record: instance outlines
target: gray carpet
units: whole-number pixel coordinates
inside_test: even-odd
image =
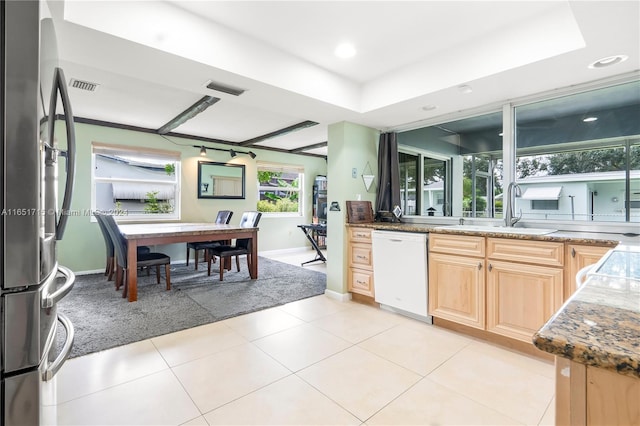
[[[148,278],[145,272],[139,273],[138,284],[138,302],[128,303],[115,289],[113,281],[108,282],[102,274],[78,276],[72,292],[59,303],[58,310],[71,318],[76,334],[71,358],[197,326],[323,294],[326,287],[326,274],[260,257],[258,279],[254,281],[250,280],[246,264],[241,258],[241,272],[236,272],[234,264],[232,271],[225,272],[224,282],[219,281],[217,267],[210,277],[206,275],[206,264],[195,271],[192,262],[188,268],[184,264],[172,265],[171,276],[172,291],[165,291],[164,272],[160,284],[156,284],[154,270]],[[59,345],[65,336],[59,336]]]

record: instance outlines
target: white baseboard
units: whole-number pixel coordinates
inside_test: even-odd
[[[341,302],[346,302],[350,300],[351,300],[351,293],[339,293],[335,291],[327,289],[325,289],[325,296],[326,296],[332,299],[337,300]]]
[[[104,273],[104,269],[98,269],[94,270],[78,271],[73,271],[75,275],[86,275],[100,273]]]
[[[302,247],[292,248],[273,250],[265,251],[261,251],[257,254],[260,256],[268,256],[283,255],[293,253],[297,253],[307,251],[313,251],[313,247],[304,246]]]

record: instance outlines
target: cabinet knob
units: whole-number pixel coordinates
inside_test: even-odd
[[[478,270],[481,270],[482,268],[482,262],[479,262],[478,265]]]
[[[575,248],[572,248],[571,251],[571,255],[574,259],[576,255],[576,253]]]
[[[492,271],[493,267],[492,268],[492,264],[489,264],[488,269],[490,271]]]

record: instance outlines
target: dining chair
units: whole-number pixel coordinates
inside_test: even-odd
[[[211,276],[211,264],[214,257],[220,257],[219,266],[220,281],[222,281],[226,262],[225,260],[233,256],[236,256],[236,263],[237,271],[240,272],[239,255],[246,255],[247,261],[247,265],[250,271],[254,260],[251,255],[253,240],[249,239],[236,239],[235,245],[221,245],[213,247],[207,249],[207,255],[208,275]],[[243,212],[239,226],[245,228],[254,228],[258,226],[262,213],[255,211]]]
[[[194,250],[195,269],[197,270],[198,264],[198,252],[201,250],[205,250],[219,245],[223,245],[225,243],[222,241],[203,241],[201,242],[193,242],[187,243],[186,264],[188,267],[189,263],[189,259],[190,249]],[[217,224],[229,224],[233,214],[233,212],[228,210],[220,210],[217,214],[215,222]]]
[[[94,211],[93,214],[98,224],[104,239],[106,250],[106,263],[104,275],[107,276],[108,281],[112,281],[116,266],[114,254],[115,251],[113,242],[109,233],[103,217],[105,215],[98,211]],[[137,249],[138,255],[148,253],[150,252],[150,248],[146,246],[138,246]]]
[[[114,264],[115,260],[114,255],[114,246],[105,224],[101,212],[94,212],[93,214],[98,224],[104,240],[106,249],[106,264],[105,268],[104,275],[108,277],[108,281],[112,280],[114,272]]]
[[[107,215],[102,215],[114,245],[117,263],[116,274],[116,288],[118,291],[124,280],[123,298],[127,297],[128,290],[127,275],[127,270],[130,265],[127,265],[127,243],[125,238],[123,237],[113,216]],[[171,290],[170,277],[170,257],[164,253],[152,252],[146,253],[138,253],[136,268],[156,266],[156,278],[158,285],[160,282],[160,266],[165,265],[166,290]]]

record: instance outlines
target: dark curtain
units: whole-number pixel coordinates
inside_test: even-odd
[[[384,133],[380,135],[378,154],[378,174],[379,178],[376,196],[376,211],[392,211],[395,206],[400,206],[400,191],[399,168],[398,152],[397,133]]]

